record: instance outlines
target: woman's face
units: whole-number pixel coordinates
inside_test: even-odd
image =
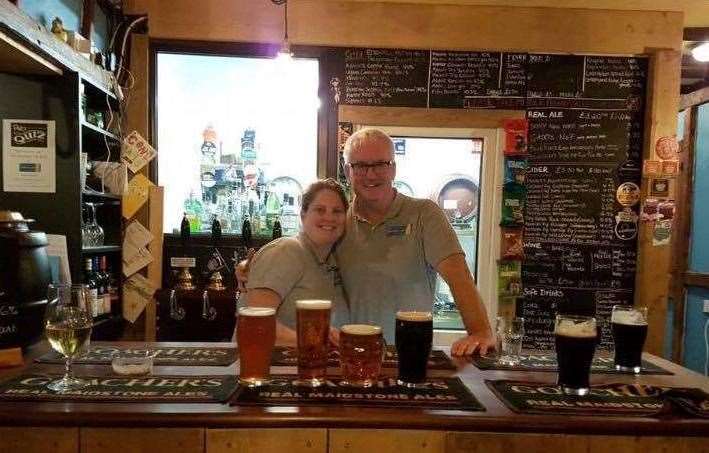
[[[302,223],[303,231],[316,246],[331,246],[341,237],[344,231],[346,215],[345,208],[340,198],[334,191],[327,189],[321,189],[316,195],[306,212],[302,216]]]

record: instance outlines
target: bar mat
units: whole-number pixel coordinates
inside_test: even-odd
[[[297,353],[295,348],[289,347],[276,346],[273,351],[271,365],[276,366],[297,366]],[[448,356],[442,350],[432,350],[429,358],[428,369],[433,370],[457,370],[456,366]],[[387,345],[386,348],[382,366],[386,368],[396,368],[398,364],[396,349],[394,345]],[[334,349],[329,352],[328,363],[328,367],[340,367],[339,356],[339,351]]]
[[[257,388],[239,387],[230,404],[235,405],[280,406],[325,405],[368,407],[391,408],[411,408],[474,411],[485,411],[485,409],[462,382],[459,378],[444,378],[427,380],[425,388],[411,389],[399,386],[394,379],[381,379],[371,388],[355,388],[343,385],[341,378],[329,378],[323,386],[316,388],[298,386],[295,381],[296,377],[281,375],[272,377],[270,384]]]
[[[74,364],[110,364],[114,353],[120,350],[129,354],[135,353],[136,356],[145,355],[146,349],[155,354],[154,365],[199,366],[229,366],[237,360],[237,348],[187,347],[177,347],[165,348],[153,347],[145,348],[125,346],[92,346],[87,354],[74,360]],[[34,360],[40,363],[49,363],[64,364],[64,358],[55,351],[51,351]]]
[[[517,365],[508,365],[499,363],[495,357],[490,357],[476,356],[471,358],[472,363],[478,368],[482,370],[536,371],[543,371],[558,372],[556,357],[555,353],[547,354],[536,353],[534,354],[524,354],[520,356],[520,363]],[[591,373],[610,374],[634,374],[616,370],[614,367],[614,361],[613,357],[594,357],[591,367]],[[641,374],[654,375],[672,375],[675,374],[665,369],[646,360],[642,360],[641,368],[642,366]]]
[[[606,416],[610,415],[629,416],[656,416],[670,413],[681,416],[694,416],[706,418],[709,414],[709,395],[699,389],[658,387],[649,385],[616,383],[592,386],[590,394],[586,396],[578,396],[564,395],[556,384],[534,382],[502,380],[485,380],[486,384],[505,405],[514,412],[525,414],[570,415],[595,415]]]
[[[63,392],[56,392],[47,388],[47,384],[63,377],[55,374],[29,374],[19,376],[0,382],[0,400],[27,401],[55,401],[118,402],[158,402],[195,403],[199,402],[222,403],[227,402],[238,386],[238,378],[232,375],[224,376],[129,376],[76,376],[90,383],[89,385],[80,389]]]

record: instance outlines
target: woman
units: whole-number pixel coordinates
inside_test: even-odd
[[[349,322],[349,312],[333,253],[334,246],[344,233],[348,200],[342,187],[333,179],[327,179],[312,183],[302,195],[301,214],[302,228],[298,236],[280,238],[267,244],[256,253],[250,265],[246,296],[248,306],[272,307],[277,309],[277,344],[292,346],[297,344],[295,301],[303,299],[324,299],[332,301],[331,324],[338,327]],[[337,331],[333,328],[330,335],[331,341],[337,343]]]

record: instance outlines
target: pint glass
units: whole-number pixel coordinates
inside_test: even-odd
[[[268,383],[270,374],[270,364],[276,336],[276,310],[272,308],[252,307],[242,307],[238,310],[237,329],[237,336],[240,373],[239,382],[250,387],[255,387]]]
[[[647,307],[638,307],[619,305],[613,307],[611,319],[612,334],[614,339],[615,347],[615,368],[620,371],[631,372],[638,374],[641,370],[641,356],[648,329],[647,316]]]
[[[340,359],[342,376],[347,385],[358,387],[370,387],[377,381],[381,368],[384,350],[384,344],[381,327],[372,325],[360,324],[342,325],[340,332]]]
[[[329,346],[328,342],[330,323],[331,301],[327,300],[297,300],[296,305],[296,316],[298,371],[298,384],[315,387],[323,384],[326,376]]]
[[[597,341],[596,319],[594,317],[557,315],[555,325],[555,338],[558,367],[558,383],[564,393],[571,395],[588,395],[590,385],[589,381],[590,369]]]
[[[432,312],[404,311],[399,311],[396,315],[395,340],[398,359],[398,384],[408,387],[413,387],[425,381],[428,361],[432,345],[433,331]]]

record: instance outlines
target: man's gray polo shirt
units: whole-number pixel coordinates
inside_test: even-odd
[[[332,253],[326,257],[318,257],[310,240],[301,232],[297,237],[283,237],[266,244],[254,256],[250,269],[247,289],[266,288],[278,293],[282,300],[278,313],[278,320],[292,328],[296,327],[295,301],[303,299],[324,299],[332,301],[331,325],[338,327],[349,322],[349,310],[343,295],[341,279]]]
[[[399,309],[431,311],[434,299],[436,274],[435,268],[442,260],[453,255],[464,253],[453,230],[443,212],[432,200],[412,198],[398,193],[384,220],[374,226],[355,215],[350,207],[345,236],[335,251],[349,301],[352,322],[363,323],[373,323],[381,326],[388,342],[392,342],[394,338],[395,314]]]

